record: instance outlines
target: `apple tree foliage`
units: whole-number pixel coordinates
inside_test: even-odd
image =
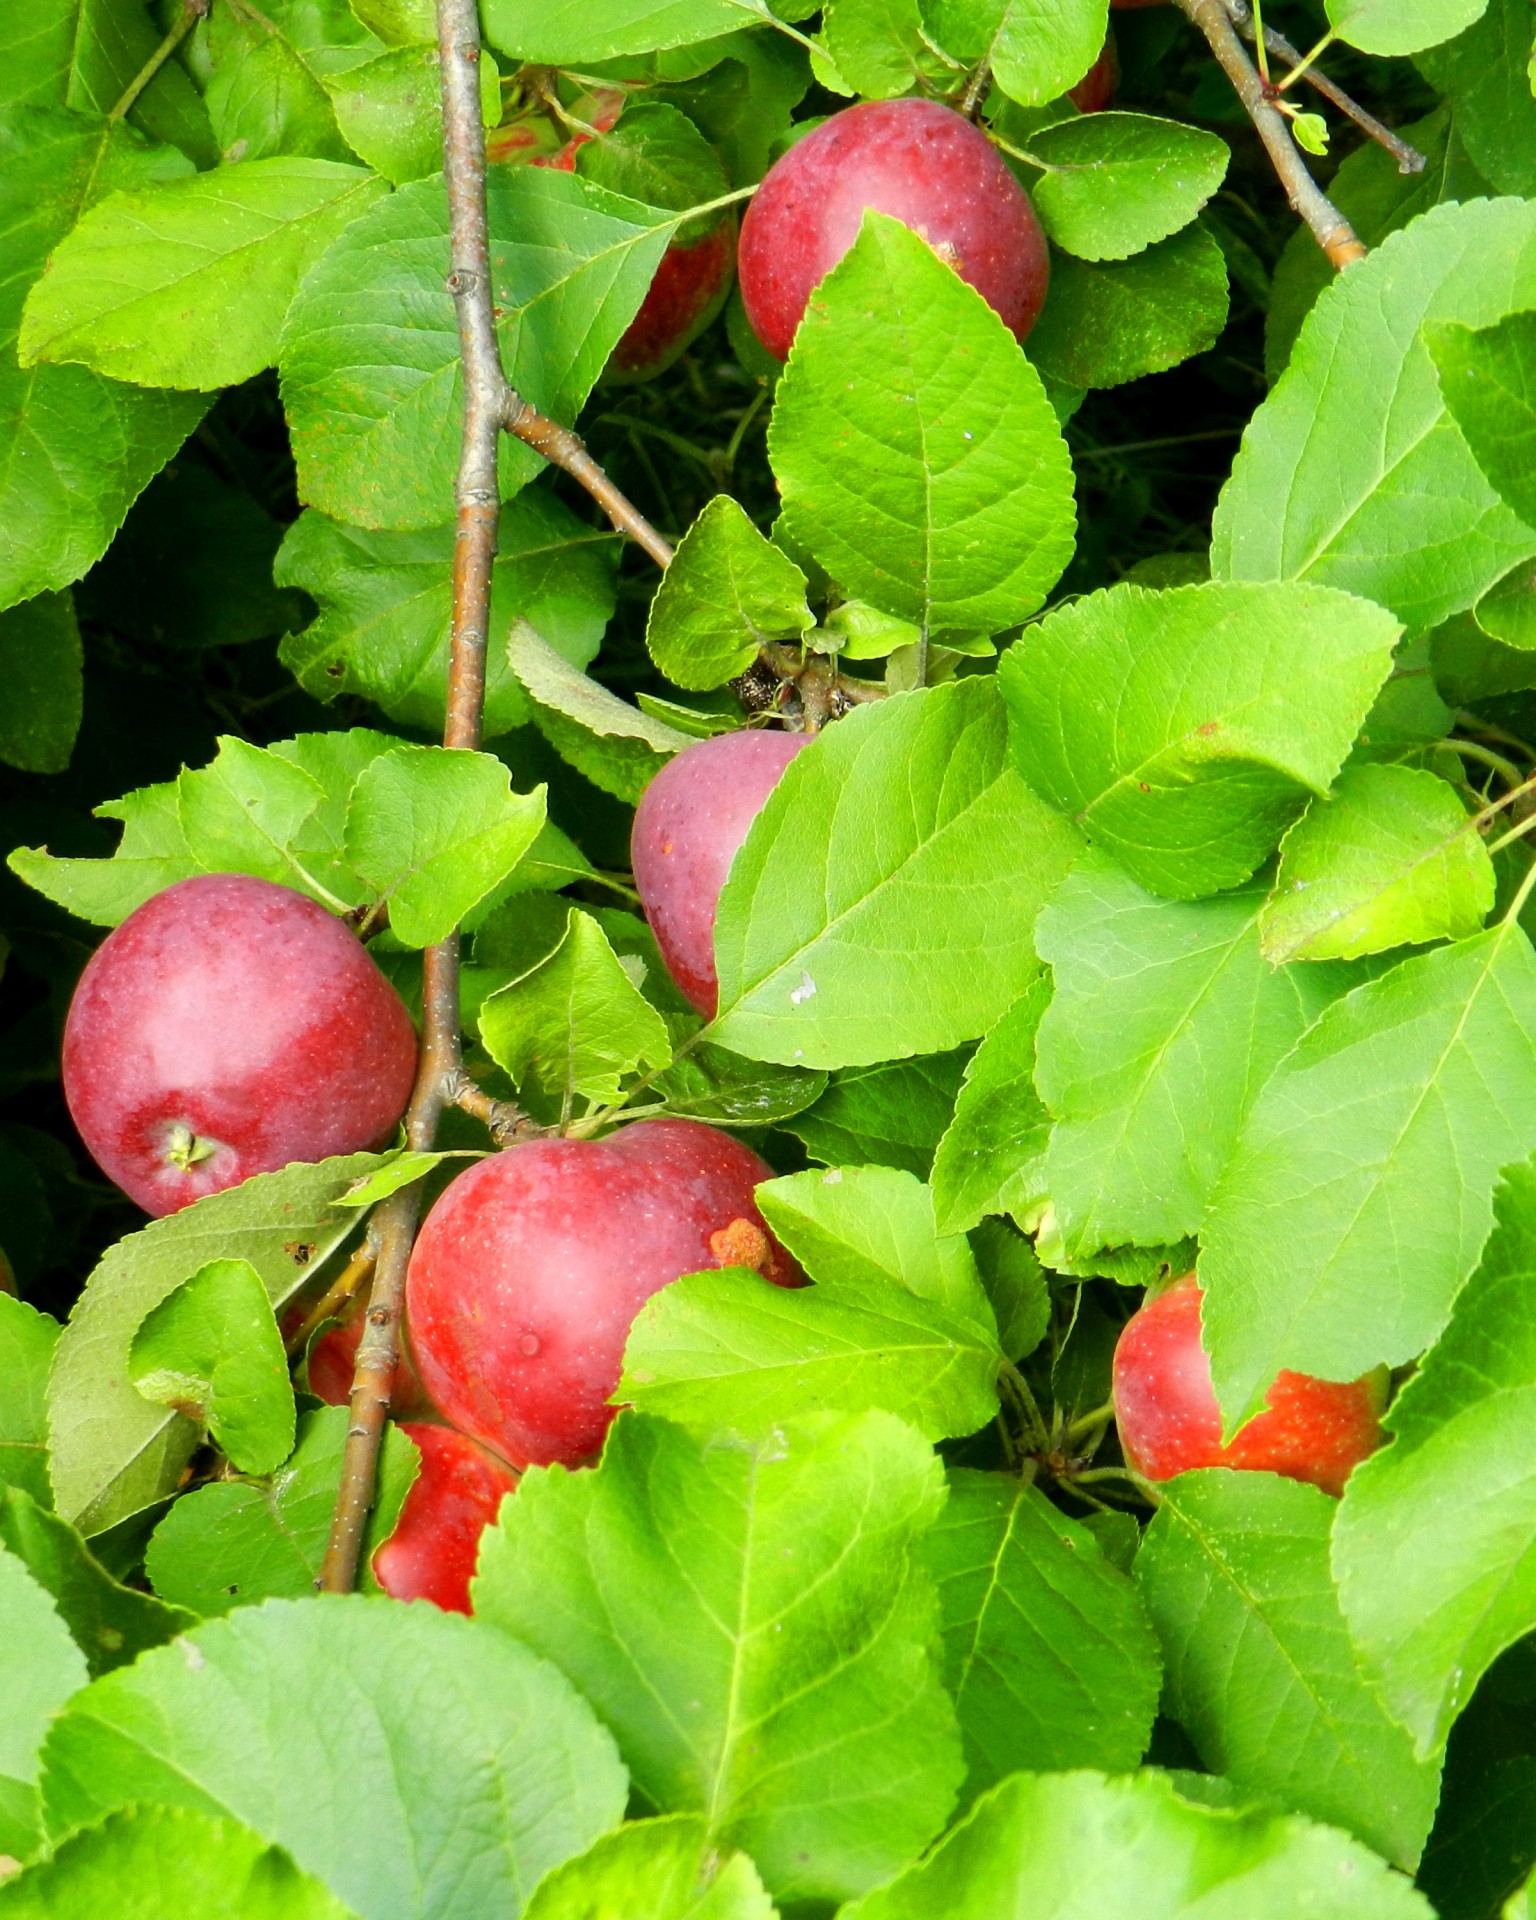
[[[1323,100],[1322,178],[1370,251],[1336,275],[1286,201],[1207,44],[1178,7],[1014,0],[481,0],[495,318],[508,379],[591,449],[677,550],[664,576],[528,446],[504,439],[482,751],[442,749],[462,391],[431,0],[213,0],[181,20],[173,0],[39,0],[0,17],[0,802],[6,1003],[0,1046],[0,1917],[225,1913],[284,1920],[686,1920],[1195,1919],[1483,1920],[1526,1913],[1536,1852],[1536,425],[1536,113],[1530,0],[1294,0],[1264,13],[1423,156],[1409,172]],[[400,1516],[418,1455],[398,1429],[386,1439],[358,1595],[316,1594],[349,1417],[290,1382],[280,1324],[332,1282],[383,1196],[493,1150],[480,1124],[451,1111],[432,1154],[391,1149],[259,1176],[147,1227],[81,1156],[57,1092],[57,1035],[76,975],[100,935],[171,882],[210,871],[261,875],[347,914],[417,1012],[423,949],[462,929],[465,1060],[491,1094],[585,1138],[659,1112],[737,1130],[776,1167],[760,1210],[814,1284],[778,1292],[740,1268],[680,1276],[638,1315],[600,1464],[530,1470],[483,1541],[470,1619],[384,1599],[366,1563]],[[658,379],[624,386],[604,371],[693,209],[743,201],[796,131],[850,101],[968,98],[1029,191],[1053,251],[1049,298],[1023,346],[919,234],[876,211],[819,289],[784,367],[754,341],[738,297]],[[1288,1368],[1335,1380],[1391,1370],[1387,1439],[1338,1500],[1272,1474],[1203,1470],[1151,1491],[1124,1472],[1106,1401],[1114,1339],[1148,1285],[1195,1268],[1229,1433]],[[852,690],[778,784],[733,864],[715,929],[720,1010],[707,1027],[668,982],[627,874],[629,813],[652,775],[690,741],[800,708],[807,673]],[[1113,111],[1071,105],[1111,20],[1122,74]]]

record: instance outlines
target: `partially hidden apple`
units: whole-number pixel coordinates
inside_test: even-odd
[[[1109,30],[1102,49],[1094,64],[1077,84],[1068,90],[1067,97],[1084,115],[1108,110],[1114,103],[1120,79],[1120,66],[1113,31]]]
[[[516,1145],[479,1163],[450,1184],[428,1215],[411,1255],[406,1292],[413,1353],[427,1392],[451,1423],[515,1462],[577,1464],[598,1450],[615,1411],[607,1402],[619,1379],[625,1342],[635,1316],[650,1296],[683,1273],[730,1266],[752,1267],[770,1283],[796,1284],[800,1272],[768,1232],[755,1203],[754,1189],[772,1170],[743,1144],[700,1122],[659,1119],[634,1123],[601,1141],[543,1140]]]
[[[372,1570],[383,1592],[400,1601],[426,1600],[444,1610],[470,1613],[470,1582],[475,1571],[481,1534],[495,1519],[503,1498],[516,1490],[519,1474],[454,1428],[434,1424],[406,1423],[402,1428],[420,1450],[419,1474],[406,1496],[394,1533],[373,1553]]]
[[[1121,1444],[1129,1465],[1149,1479],[1160,1482],[1195,1468],[1219,1467],[1266,1471],[1310,1483],[1337,1497],[1351,1470],[1380,1444],[1383,1383],[1377,1375],[1344,1384],[1284,1370],[1269,1391],[1266,1410],[1249,1422],[1228,1446],[1221,1443],[1222,1424],[1208,1357],[1200,1341],[1202,1289],[1191,1274],[1148,1301],[1127,1323],[1117,1343],[1113,1365],[1113,1401]]]
[[[788,764],[813,738],[810,734],[743,729],[698,742],[680,751],[652,778],[637,807],[631,837],[631,857],[636,887],[666,965],[683,996],[709,1019],[716,1013],[718,990],[712,939],[719,897],[735,854]]]
[[[307,1378],[310,1391],[325,1404],[341,1406],[349,1404],[355,1371],[357,1352],[365,1326],[368,1297],[366,1293],[349,1304],[335,1325],[328,1327],[310,1346],[307,1362]],[[431,1416],[435,1411],[422,1385],[402,1337],[400,1357],[391,1380],[390,1411],[399,1420]]]
[[[383,1145],[399,1122],[411,1091],[418,1049],[406,1006],[347,926],[311,899],[280,885],[250,876],[222,874],[187,878],[149,899],[109,934],[87,964],[74,994],[63,1035],[63,1083],[69,1109],[86,1147],[102,1170],[149,1214],[164,1215],[261,1172]]]
[[[989,303],[1019,340],[1026,338],[1044,302],[1050,272],[1046,240],[1026,193],[985,135],[961,115],[936,102],[906,98],[859,104],[836,113],[798,141],[769,169],[743,220],[738,260],[742,297],[753,332],[768,351],[785,360],[814,289],[856,241],[866,209],[874,208],[913,227]]]

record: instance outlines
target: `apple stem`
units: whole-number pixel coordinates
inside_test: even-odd
[[[354,1252],[344,1270],[316,1302],[301,1324],[285,1343],[285,1351],[291,1359],[303,1352],[316,1329],[339,1313],[355,1295],[374,1269],[377,1255],[375,1222],[371,1222],[363,1243]]]
[[[1367,250],[1344,215],[1316,185],[1296,145],[1287,120],[1270,99],[1266,85],[1246,53],[1223,0],[1175,0],[1180,9],[1203,35],[1256,128],[1294,211],[1299,215],[1334,268],[1340,270],[1366,255]]]

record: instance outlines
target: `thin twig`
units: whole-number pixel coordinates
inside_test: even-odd
[[[1367,251],[1346,218],[1317,186],[1293,140],[1287,119],[1271,102],[1260,77],[1239,38],[1222,0],[1175,0],[1179,7],[1204,36],[1263,141],[1292,208],[1310,229],[1320,248],[1337,270],[1365,256]]]
[[[663,569],[672,559],[673,548],[626,497],[587,451],[579,436],[544,415],[502,381],[502,423],[509,432],[576,479],[597,502],[616,529],[636,542]]]
[[[449,1102],[482,1122],[498,1147],[505,1147],[520,1139],[544,1135],[548,1130],[535,1123],[514,1103],[495,1100],[467,1073],[461,1069],[451,1076],[446,1091]]]
[[[1425,155],[1405,142],[1314,66],[1309,65],[1298,75],[1395,158],[1400,174],[1420,173],[1427,163]],[[1303,55],[1284,35],[1267,26],[1263,30],[1264,45],[1271,52],[1292,64],[1293,73],[1302,66]],[[1226,10],[1240,33],[1251,43],[1255,43],[1256,33],[1252,12],[1245,0],[1225,0]],[[1290,75],[1283,84],[1290,85]]]
[[[134,77],[107,117],[110,123],[120,121],[130,112],[139,98],[196,23],[208,14],[210,0],[184,0],[179,16],[145,64]]]
[[[500,363],[492,300],[485,190],[485,151],[479,100],[480,48],[476,0],[437,0],[451,240],[449,281],[458,319],[465,402],[460,464],[455,486],[456,533],[445,747],[473,750],[480,744],[492,565],[495,556],[499,505],[496,464],[507,387]],[[376,1213],[378,1256],[364,1331],[359,1344],[339,1493],[319,1584],[326,1591],[350,1591],[355,1584],[363,1534],[374,1491],[391,1381],[399,1356],[399,1332],[408,1262],[423,1195],[419,1181],[387,1197]],[[424,952],[422,1044],[418,1073],[404,1123],[407,1145],[428,1151],[460,1065],[459,943],[456,934]]]

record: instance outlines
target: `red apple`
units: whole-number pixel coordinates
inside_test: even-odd
[[[853,245],[867,207],[893,216],[915,230],[983,296],[1020,340],[1025,339],[1043,304],[1050,270],[1045,238],[1024,190],[984,135],[964,117],[936,102],[907,98],[860,104],[835,114],[789,149],[766,174],[743,222],[738,261],[742,295],[750,325],[767,350],[785,360],[812,291]]]
[[[1119,84],[1120,69],[1113,31],[1109,31],[1098,59],[1082,79],[1068,91],[1068,97],[1082,114],[1088,114],[1108,110],[1113,104]]]
[[[738,848],[790,760],[813,739],[811,735],[751,729],[720,735],[684,748],[661,769],[643,793],[632,824],[631,855],[636,887],[669,972],[686,999],[709,1019],[716,1013],[718,992],[712,937],[719,896]]]
[[[413,1352],[424,1384],[447,1420],[511,1460],[575,1464],[597,1451],[614,1414],[607,1402],[620,1376],[624,1346],[635,1315],[650,1296],[683,1273],[729,1266],[750,1266],[778,1285],[798,1282],[798,1270],[769,1234],[754,1201],[754,1188],[772,1169],[738,1141],[697,1121],[657,1120],[634,1123],[602,1141],[544,1140],[515,1145],[460,1174],[431,1209],[411,1256],[407,1293]]]
[[[604,378],[622,384],[651,379],[675,362],[717,315],[730,288],[736,258],[736,228],[734,216],[727,210],[704,235],[686,246],[675,240],[664,253],[641,306],[608,360]]]
[[[384,1592],[399,1601],[426,1600],[445,1610],[470,1613],[469,1590],[483,1530],[494,1521],[504,1496],[516,1490],[519,1475],[467,1437],[449,1427],[432,1424],[404,1424],[402,1429],[420,1449],[420,1469],[405,1501],[394,1533],[373,1555],[372,1570]]]
[[[1113,1367],[1113,1396],[1120,1439],[1128,1463],[1150,1480],[1163,1481],[1194,1468],[1219,1467],[1267,1471],[1314,1484],[1337,1497],[1353,1467],[1379,1445],[1382,1396],[1378,1375],[1345,1384],[1286,1371],[1280,1372],[1269,1393],[1266,1407],[1225,1448],[1221,1443],[1221,1420],[1208,1357],[1200,1341],[1202,1291],[1191,1274],[1146,1303],[1127,1323],[1116,1346]]]
[[[367,1293],[350,1303],[337,1324],[330,1326],[308,1349],[307,1372],[309,1390],[325,1404],[340,1406],[349,1405],[356,1366],[356,1355],[366,1323]],[[402,1351],[391,1381],[390,1408],[396,1419],[431,1417],[435,1410],[426,1394],[402,1341]]]
[[[69,1011],[63,1041],[63,1082],[69,1109],[86,1146],[102,1170],[147,1212],[161,1216],[258,1173],[382,1145],[401,1119],[414,1079],[417,1041],[405,1006],[348,927],[309,898],[266,880],[227,874],[194,877],[171,886],[141,906],[105,939],[84,969]]]

